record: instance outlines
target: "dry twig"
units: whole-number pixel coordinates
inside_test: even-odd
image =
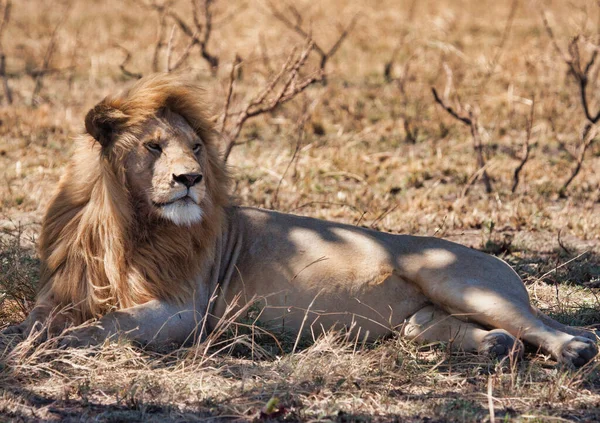
[[[450,115],[470,128],[471,133],[477,158],[478,170],[475,174],[477,176],[473,178],[471,183],[466,186],[463,195],[467,194],[470,187],[479,177],[480,174],[484,183],[485,187],[487,193],[491,193],[493,190],[489,176],[486,169],[487,169],[485,157],[483,151],[483,145],[480,136],[476,117],[472,110],[468,110],[468,116],[459,113],[450,106],[446,105],[444,101],[439,96],[435,88],[432,86],[432,91],[435,101]]]
[[[235,75],[237,70],[241,64],[241,60],[236,53],[236,58],[232,64],[230,74],[228,86],[227,91],[226,100],[219,124],[219,133],[224,131],[228,116],[232,98],[234,85],[235,81]]]
[[[534,118],[535,98],[532,99],[532,100],[529,118],[527,120],[526,132],[526,136],[525,141],[523,145],[522,150],[523,151],[521,160],[519,164],[515,170],[513,176],[513,184],[511,190],[512,193],[515,193],[519,183],[520,179],[519,180],[520,173],[525,165],[529,159],[530,155],[530,143],[531,137]]]
[[[598,131],[596,126],[593,123],[587,122],[584,127],[584,128],[580,137],[581,143],[579,147],[579,151],[576,160],[576,165],[572,170],[570,175],[563,185],[560,190],[561,195],[565,195],[566,190],[578,174],[581,169],[585,156],[586,152],[595,140]]]
[[[12,92],[8,83],[8,78],[6,74],[6,57],[2,43],[3,33],[10,19],[10,12],[12,5],[11,0],[6,0],[2,5],[2,19],[0,22],[0,77],[2,78],[6,101],[8,104],[12,104],[13,99],[12,96]]]
[[[275,5],[272,1],[268,1],[272,15],[287,27],[295,32],[305,39],[311,38],[311,30],[308,31],[303,28],[303,17],[296,7],[290,4],[286,4],[289,11],[294,17],[294,22],[289,18],[279,9]],[[313,49],[320,57],[320,69],[324,70],[329,59],[335,54],[354,27],[357,20],[357,15],[355,15],[346,27],[339,26],[340,35],[331,47],[327,51],[314,41],[313,45]]]
[[[131,54],[129,50],[124,47],[120,45],[116,44],[115,46],[125,53],[125,57],[124,59],[119,66],[120,69],[123,74],[128,77],[138,79],[142,78],[142,74],[138,72],[128,71],[127,67],[131,59]]]

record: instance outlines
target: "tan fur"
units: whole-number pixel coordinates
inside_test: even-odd
[[[442,239],[388,234],[357,227],[259,209],[229,206],[226,171],[218,155],[200,89],[173,76],[159,75],[141,80],[129,92],[103,100],[85,117],[88,136],[81,138],[72,162],[45,216],[40,243],[42,278],[36,309],[18,329],[28,331],[39,321],[45,320],[52,309],[70,308],[54,325],[60,330],[65,320],[78,324],[93,317],[100,319],[92,325],[74,330],[60,342],[67,346],[91,345],[118,335],[143,344],[183,343],[222,316],[236,297],[243,303],[259,299],[261,322],[271,328],[311,334],[341,325],[371,340],[398,331],[418,342],[448,342],[452,348],[503,357],[522,353],[521,338],[569,365],[582,366],[598,354],[594,334],[560,325],[531,306],[528,293],[518,275],[502,260]]]

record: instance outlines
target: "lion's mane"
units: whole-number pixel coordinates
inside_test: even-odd
[[[159,75],[142,80],[120,95],[106,98],[87,114],[86,127],[89,134],[80,138],[73,158],[46,212],[41,233],[39,252],[42,263],[38,303],[72,307],[69,318],[76,324],[113,310],[133,306],[157,298],[181,302],[193,296],[195,280],[201,266],[211,260],[215,240],[223,226],[225,217],[224,207],[228,202],[228,177],[215,142],[215,133],[205,105],[202,101],[203,92],[194,84],[177,77]],[[189,228],[139,215],[126,182],[124,160],[144,122],[164,107],[182,116],[205,142],[208,166],[205,176],[208,201],[203,204],[203,220]],[[94,133],[94,128],[110,123],[118,134],[111,146],[101,145]]]

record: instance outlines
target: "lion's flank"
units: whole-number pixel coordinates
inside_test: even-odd
[[[81,137],[70,165],[49,205],[43,224],[40,240],[42,271],[38,304],[56,304],[74,307],[70,318],[76,323],[104,314],[110,310],[133,306],[156,298],[183,301],[193,295],[195,278],[208,260],[224,221],[224,207],[228,202],[228,178],[215,144],[213,127],[206,114],[206,107],[202,101],[202,90],[193,84],[172,76],[158,75],[140,81],[124,94],[104,99],[86,116],[86,128],[89,136]],[[191,227],[180,227],[166,221],[158,222],[136,214],[136,208],[127,187],[123,159],[144,122],[165,108],[182,116],[205,142],[208,166],[205,176],[208,201],[203,206],[203,220]]]

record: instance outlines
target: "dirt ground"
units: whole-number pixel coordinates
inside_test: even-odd
[[[40,268],[34,248],[45,207],[70,156],[73,140],[82,133],[85,113],[106,95],[124,88],[139,76],[173,67],[205,85],[207,106],[218,120],[225,107],[231,74],[236,79],[228,110],[238,113],[266,87],[294,49],[302,50],[308,33],[316,45],[299,73],[302,79],[319,75],[323,51],[325,79],[312,84],[289,101],[245,122],[227,160],[234,181],[232,192],[239,203],[370,227],[384,231],[443,237],[504,258],[523,277],[535,305],[564,323],[600,329],[600,147],[592,121],[600,107],[598,51],[600,8],[595,1],[387,0],[368,2],[341,0],[283,2],[253,1],[175,1],[0,0],[0,54],[0,326],[20,321],[31,307]],[[498,364],[473,355],[449,353],[445,345],[419,347],[396,337],[371,345],[355,344],[340,333],[331,333],[295,352],[281,339],[281,349],[269,339],[242,334],[221,348],[205,343],[161,354],[122,343],[91,350],[58,350],[52,340],[39,345],[3,338],[0,359],[0,421],[333,421],[337,422],[414,421],[600,421],[600,375],[598,359],[577,372],[561,368],[547,356],[530,349],[522,362]],[[441,101],[463,120],[455,118],[434,99],[434,87]],[[207,9],[211,17],[210,37],[205,40]],[[348,33],[330,55],[326,55],[346,29]],[[589,116],[585,114],[581,94],[582,80]],[[514,174],[521,165],[516,189]]]

